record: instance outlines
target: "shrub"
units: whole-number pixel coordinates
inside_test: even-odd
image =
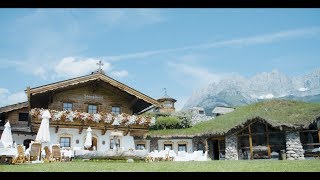
[[[176,117],[180,120],[180,124],[181,128],[189,128],[191,125],[191,113],[183,111],[178,111],[180,112],[177,112],[173,114],[172,115]]]
[[[180,129],[181,127],[180,123],[180,119],[176,117],[172,116],[158,116],[156,120],[155,125],[150,128],[153,129]]]

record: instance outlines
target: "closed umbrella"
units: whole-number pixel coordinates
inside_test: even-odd
[[[5,145],[3,146],[7,148],[12,147],[13,143],[11,128],[9,121],[5,124],[5,128],[1,136],[1,142]]]
[[[49,124],[49,120],[51,117],[51,115],[49,111],[47,110],[45,110],[42,115],[42,119],[37,135],[35,140],[38,142],[45,143],[49,143],[50,141],[50,137]]]
[[[89,128],[85,131],[87,131],[86,139],[84,145],[86,148],[90,148],[92,145],[92,137],[91,130],[92,132],[90,125]]]

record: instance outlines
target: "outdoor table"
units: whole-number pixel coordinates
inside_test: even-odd
[[[71,150],[66,149],[62,149],[61,152],[61,156],[62,154],[63,159],[65,159],[69,161],[73,158],[74,158],[74,152]]]

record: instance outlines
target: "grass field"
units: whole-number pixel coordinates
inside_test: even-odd
[[[241,160],[237,161],[217,161],[195,162],[157,162],[147,163],[143,161],[137,161],[132,163],[128,163],[125,161],[110,161],[112,160],[88,161],[84,162],[81,160],[76,160],[71,162],[57,162],[53,163],[31,164],[7,165],[0,165],[0,172],[320,172],[320,160],[285,161],[271,160],[261,160],[245,161]]]
[[[320,113],[320,103],[307,103],[300,101],[291,101],[285,100],[273,99],[245,106],[238,107],[231,113],[226,114],[222,116],[217,117],[211,120],[199,123],[190,128],[182,129],[176,129],[154,130],[148,132],[149,136],[155,137],[160,136],[158,137],[189,136],[211,134],[221,135],[226,133],[233,128],[240,126],[240,128],[249,120],[259,117],[263,119],[273,126],[277,127],[281,125],[284,125],[288,127],[303,126],[306,128],[319,117]]]

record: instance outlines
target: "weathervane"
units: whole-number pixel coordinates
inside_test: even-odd
[[[165,95],[167,95],[167,91],[166,88],[163,88],[163,89],[165,93]]]
[[[102,69],[103,64],[104,65],[100,59],[99,62],[97,63],[98,67],[99,65],[98,72],[104,73]]]

